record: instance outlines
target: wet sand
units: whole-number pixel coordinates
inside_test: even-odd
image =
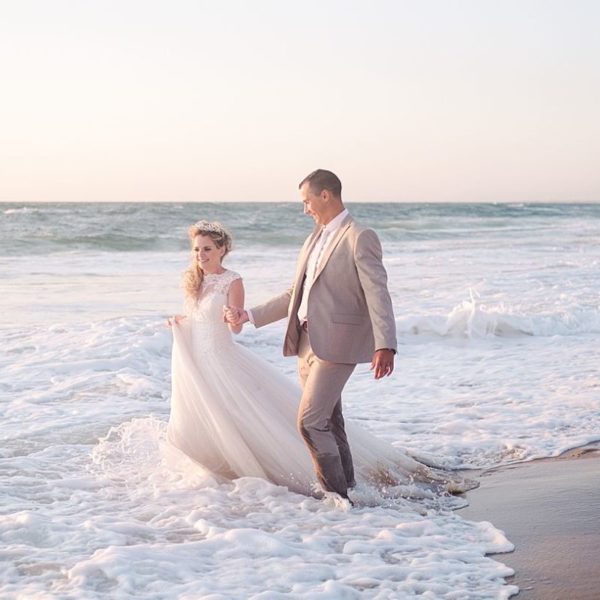
[[[507,580],[521,588],[516,600],[600,600],[600,448],[595,445],[571,451],[560,457],[516,464],[480,473],[481,487],[467,494],[470,506],[457,511],[462,517],[476,521],[489,521],[502,530],[515,546],[514,552],[492,556],[515,570],[515,575]]]

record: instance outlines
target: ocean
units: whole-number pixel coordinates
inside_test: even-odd
[[[298,204],[66,204],[0,204],[0,541],[0,598],[55,599],[87,598],[199,599],[360,598],[394,599],[414,597],[476,599],[509,598],[517,589],[504,581],[511,571],[489,553],[511,550],[511,542],[492,524],[467,522],[441,501],[439,506],[383,502],[347,512],[257,479],[222,482],[169,446],[164,434],[169,413],[171,336],[164,319],[182,310],[181,274],[190,259],[186,228],[199,219],[220,220],[234,235],[234,248],[224,265],[243,275],[249,307],[285,289],[291,282],[298,249],[314,225]],[[376,229],[382,241],[399,338],[399,351],[393,376],[374,383],[367,365],[359,365],[345,391],[345,415],[389,442],[454,469],[477,469],[553,455],[600,438],[600,204],[349,204],[348,209],[358,220]],[[295,361],[281,356],[283,322],[258,330],[248,326],[237,340],[295,379]]]

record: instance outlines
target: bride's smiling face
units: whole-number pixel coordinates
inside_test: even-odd
[[[206,235],[198,235],[193,238],[192,253],[202,270],[206,273],[219,273],[222,269],[221,262],[226,250],[224,247],[219,248],[211,237]]]

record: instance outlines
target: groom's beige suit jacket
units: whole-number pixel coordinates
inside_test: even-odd
[[[313,351],[320,359],[333,362],[354,364],[371,361],[375,350],[386,348],[396,351],[397,347],[395,322],[391,300],[387,286],[387,275],[383,265],[381,244],[375,232],[356,223],[351,216],[347,216],[325,250],[319,262],[314,281],[309,293],[307,322],[310,342]],[[317,227],[304,243],[298,259],[294,283],[286,292],[251,310],[255,326],[260,327],[288,316],[288,321],[283,350],[286,356],[297,355],[300,332],[300,325],[297,314],[301,301],[308,258],[320,235]]]

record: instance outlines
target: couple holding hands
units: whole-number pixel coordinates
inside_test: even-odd
[[[184,277],[187,319],[178,315],[168,322],[173,328],[172,393],[168,436],[171,443],[216,475],[231,479],[246,476],[262,477],[297,492],[314,496],[331,495],[338,501],[352,503],[348,493],[360,480],[401,496],[428,494],[433,486],[436,491],[464,491],[470,484],[428,467],[349,421],[346,425],[342,411],[342,390],[358,363],[370,362],[376,380],[392,373],[397,346],[394,315],[379,240],[374,231],[358,224],[343,206],[340,179],[330,171],[319,169],[306,176],[298,185],[305,214],[313,217],[316,226],[300,251],[292,286],[280,295],[252,309],[244,310],[244,289],[240,275],[223,267],[222,261],[231,248],[231,235],[218,223],[200,221],[189,229],[193,260]],[[288,321],[283,346],[284,356],[297,356],[301,389],[270,365],[233,340],[232,333],[238,333],[248,321],[258,328],[286,317]]]

